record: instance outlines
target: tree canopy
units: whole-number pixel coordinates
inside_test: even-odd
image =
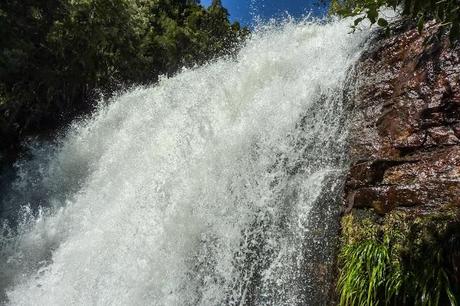
[[[97,92],[110,92],[124,85],[152,83],[156,81],[159,75],[174,73],[178,68],[202,63],[214,57],[232,53],[249,33],[247,29],[229,21],[229,14],[218,0],[206,9],[195,0],[1,0],[0,5],[0,136],[2,140],[0,148],[17,143],[21,137],[55,128],[78,113],[88,109]]]

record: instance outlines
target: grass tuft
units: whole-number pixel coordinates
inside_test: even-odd
[[[342,221],[343,243],[339,256],[340,273],[338,283],[338,288],[341,306],[350,305],[356,306],[367,305],[420,305],[424,306],[445,305],[458,306],[460,301],[460,290],[459,286],[460,270],[460,223],[457,215],[447,212],[443,212],[430,216],[415,217],[399,213],[394,213],[387,216],[382,220],[372,220],[368,218],[357,218],[352,215],[345,216]]]

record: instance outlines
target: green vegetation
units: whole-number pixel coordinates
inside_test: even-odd
[[[8,146],[15,145],[22,137],[53,129],[71,119],[77,114],[87,111],[99,94],[107,94],[126,86],[155,82],[159,75],[174,73],[179,68],[203,63],[217,56],[232,54],[248,34],[248,30],[237,23],[230,24],[227,10],[217,0],[207,9],[201,6],[197,0],[1,0],[0,5],[0,137],[0,152]]]
[[[400,6],[402,9],[402,16],[416,20],[419,31],[422,31],[424,25],[427,20],[434,19],[441,23],[449,31],[452,40],[460,39],[460,2],[456,0],[332,0],[330,10],[332,14],[337,14],[343,16],[359,16],[355,20],[353,27],[354,28],[366,18],[373,24],[377,23],[380,26],[385,27],[388,31],[390,30],[388,22],[385,18],[379,17],[379,13],[382,7],[390,7],[396,10]]]
[[[444,211],[430,215],[414,217],[401,212],[394,212],[388,215],[382,220],[373,220],[353,215],[347,215],[342,219],[343,237],[343,243],[339,258],[340,270],[338,285],[341,305],[460,305],[460,217],[452,211]]]

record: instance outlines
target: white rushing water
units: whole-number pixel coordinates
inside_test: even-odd
[[[346,165],[346,120],[343,98],[347,74],[362,50],[369,31],[348,34],[350,21],[324,24],[291,22],[258,30],[236,58],[221,60],[203,67],[183,72],[154,86],[134,89],[118,96],[88,119],[77,122],[52,145],[38,144],[33,149],[33,159],[18,164],[18,176],[9,195],[4,195],[4,206],[22,206],[18,224],[10,227],[4,224],[1,237],[0,285],[5,303],[11,305],[303,305],[308,298],[307,282],[316,276],[305,271],[307,246],[304,242],[315,229],[311,227],[311,212],[342,185],[341,176]]]

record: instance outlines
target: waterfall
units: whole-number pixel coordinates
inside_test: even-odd
[[[202,67],[180,71],[175,77],[161,79],[156,85],[131,89],[100,105],[90,117],[76,122],[52,142],[29,143],[33,156],[16,163],[17,178],[10,184],[9,192],[2,195],[2,207],[15,208],[15,222],[3,223],[0,239],[0,299],[9,305],[315,305],[315,285],[323,275],[314,258],[332,261],[333,245],[329,236],[337,227],[338,198],[347,164],[347,76],[363,49],[370,31],[362,30],[350,35],[350,20],[321,23],[306,21],[292,21],[260,27],[235,58],[221,59]]]

